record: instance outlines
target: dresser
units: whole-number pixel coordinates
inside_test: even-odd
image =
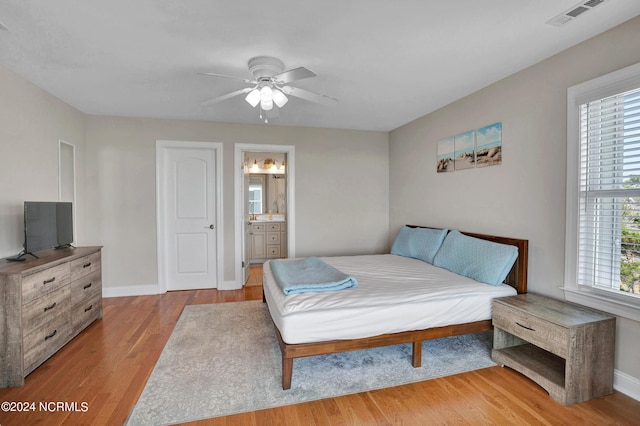
[[[553,399],[564,405],[568,405],[610,394],[613,390],[615,335],[616,320],[614,316],[585,307],[534,294],[523,294],[516,296],[494,299],[492,309],[494,336],[492,359],[498,364],[512,368],[528,377],[546,390]]]
[[[26,376],[98,318],[102,318],[101,246],[44,250],[37,253],[39,258],[29,258],[22,262],[10,262],[4,259],[0,261],[0,301],[2,305],[0,318],[0,387],[22,386]]]

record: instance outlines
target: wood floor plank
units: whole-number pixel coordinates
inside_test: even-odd
[[[23,412],[0,412],[0,426],[37,424],[56,425],[123,425],[140,395],[184,307],[191,304],[222,303],[262,299],[261,269],[251,266],[250,286],[234,291],[200,290],[171,292],[161,295],[103,299],[104,318],[96,322],[26,378],[24,387],[0,389],[0,401],[88,403],[88,412],[63,410]],[[542,388],[527,378],[509,368],[491,367],[458,375],[384,389],[271,409],[191,422],[192,425],[238,426],[253,425],[395,425],[452,424],[599,425],[603,424],[640,425],[640,402],[618,392],[608,396],[565,407],[552,400]]]

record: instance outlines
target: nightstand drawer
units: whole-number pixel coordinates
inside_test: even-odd
[[[522,311],[500,303],[493,303],[493,325],[509,333],[535,345],[548,351],[564,358],[568,357],[568,348],[569,334],[568,329]]]

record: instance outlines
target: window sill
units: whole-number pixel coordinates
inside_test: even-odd
[[[639,322],[640,322],[640,297],[620,295],[604,290],[593,289],[588,287],[580,287],[577,289],[573,288],[561,287],[565,294],[565,298],[567,301],[579,304],[615,315]]]

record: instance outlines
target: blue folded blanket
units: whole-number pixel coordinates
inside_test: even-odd
[[[316,257],[309,257],[298,260],[274,260],[270,261],[270,265],[277,284],[281,288],[285,295],[308,292],[325,292],[357,287],[357,280],[352,276],[350,276],[338,270]]]

